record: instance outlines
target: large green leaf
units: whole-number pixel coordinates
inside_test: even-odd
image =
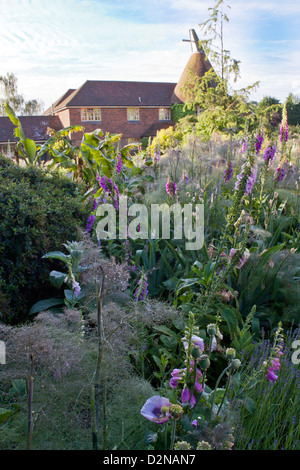
[[[154,329],[162,333],[171,337],[175,338],[177,342],[178,337],[176,333],[167,327],[163,325],[161,325],[159,326],[154,327]]]
[[[71,255],[66,255],[62,252],[58,251],[52,251],[54,252],[50,252],[44,255],[42,258],[49,259],[57,259],[67,264],[70,262]]]
[[[20,121],[19,120],[15,114],[13,110],[7,102],[5,104],[5,110],[12,123],[16,126],[18,126],[20,125]]]
[[[53,271],[50,272],[50,283],[55,287],[59,289],[60,289],[67,275],[67,274],[53,270]]]
[[[60,305],[64,303],[64,299],[51,298],[49,299],[43,300],[36,303],[32,306],[29,312],[29,315],[32,315],[48,309],[54,306]]]
[[[34,163],[35,158],[37,150],[37,148],[35,142],[31,139],[26,138],[24,142],[24,145],[27,156],[30,163]]]
[[[267,249],[263,252],[260,254],[259,258],[265,263],[270,260],[271,257],[275,254],[284,249],[285,243],[279,245],[277,245]]]

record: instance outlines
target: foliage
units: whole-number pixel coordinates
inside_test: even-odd
[[[212,68],[201,78],[192,72],[182,91],[185,96],[185,105],[188,110],[199,111],[194,122],[194,129],[197,134],[208,140],[214,132],[229,134],[237,133],[246,129],[255,123],[255,116],[248,102],[249,93],[258,86],[258,82],[240,90],[231,90],[230,80],[236,81],[239,74],[239,61],[231,58],[230,53],[224,46],[224,23],[230,21],[223,10],[223,0],[219,0],[213,8],[209,8],[211,12],[210,17],[200,25],[203,30],[205,36],[210,35],[208,39],[199,41],[199,45],[212,63]],[[179,128],[189,126],[189,119],[181,119],[179,123]]]
[[[38,99],[33,99],[25,102],[23,95],[19,94],[18,91],[17,77],[12,73],[7,73],[7,76],[0,76],[0,84],[3,90],[3,98],[0,99],[0,116],[6,116],[5,106],[5,102],[8,102],[14,111],[16,113],[20,115],[35,115],[40,114],[43,110],[43,103]]]
[[[270,135],[276,131],[279,124],[281,120],[282,110],[282,106],[279,100],[274,97],[266,96],[257,104],[255,110],[258,119]]]
[[[287,98],[286,100],[287,110],[288,120],[290,125],[295,126],[300,124],[300,105],[299,98],[290,93]]]
[[[182,135],[179,129],[175,128],[171,126],[166,129],[162,129],[158,131],[156,137],[154,138],[153,139],[151,147],[153,150],[158,145],[162,153],[166,151],[166,149],[170,149],[175,147],[180,143],[182,139]]]
[[[8,103],[7,101],[5,104],[5,110],[12,123],[16,126],[14,130],[14,135],[19,139],[17,143],[16,147],[18,154],[18,156],[22,158],[27,165],[36,165],[42,155],[38,150],[38,146],[36,144],[32,139],[26,138],[20,121],[17,117],[15,113]]]
[[[69,238],[76,239],[78,226],[83,223],[87,213],[85,207],[81,205],[82,187],[57,173],[31,167],[27,168],[18,167],[5,158],[1,156],[0,175],[0,242],[1,264],[0,272],[1,310],[1,319],[15,323],[26,318],[29,308],[44,295],[43,291],[48,292],[48,268],[41,259],[46,252],[57,248]]]
[[[266,340],[255,346],[251,356],[244,355],[244,365],[233,380],[233,391],[232,409],[234,413],[238,410],[238,426],[236,430],[236,450],[299,450],[300,446],[299,439],[299,406],[299,397],[297,396],[299,388],[299,367],[292,360],[292,346],[299,336],[299,329],[287,331],[281,364],[276,383],[267,383],[258,373],[262,368],[270,353],[272,345],[270,340]],[[246,388],[248,397],[243,394]],[[237,401],[238,395],[242,401]]]
[[[186,108],[185,107],[183,103],[176,103],[172,105],[171,112],[171,119],[175,124],[181,119],[187,115],[193,115],[193,111]]]
[[[235,358],[235,351],[227,349],[225,356],[227,364],[216,381],[213,388],[209,387],[206,380],[211,361],[211,355],[217,344],[216,335],[221,336],[217,325],[213,324],[208,325],[207,329],[206,342],[197,328],[194,315],[190,314],[184,330],[184,336],[180,338],[183,345],[181,353],[178,357],[177,368],[172,369],[169,387],[165,386],[162,390],[164,397],[157,395],[149,399],[141,410],[141,414],[149,420],[157,423],[160,428],[155,434],[147,435],[148,450],[198,449],[200,442],[205,441],[211,450],[228,449],[234,445],[232,433],[233,429],[222,420],[228,404],[226,396],[232,376],[239,368],[241,364],[239,360]],[[226,373],[228,373],[225,389],[220,387],[222,380]],[[222,439],[215,439],[222,429]],[[178,447],[184,442],[187,447]]]

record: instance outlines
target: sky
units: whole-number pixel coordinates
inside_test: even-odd
[[[0,0],[0,75],[14,73],[18,80],[18,90],[27,100],[36,98],[42,100],[46,109],[70,88],[78,88],[87,80],[115,80],[169,82],[177,83],[191,54],[191,45],[181,40],[189,38],[189,30],[194,28],[200,40],[204,38],[204,32],[200,25],[209,18],[210,8],[215,6],[214,0]],[[224,25],[224,46],[231,53],[231,57],[240,61],[240,78],[234,85],[235,90],[259,82],[259,86],[250,98],[259,102],[265,95],[275,97],[283,103],[290,92],[300,97],[300,0],[230,0],[224,3],[224,10],[230,21]]]

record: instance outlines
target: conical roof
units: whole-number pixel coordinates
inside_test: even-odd
[[[183,87],[187,85],[187,84],[190,79],[190,72],[194,72],[199,78],[203,77],[212,67],[209,61],[206,57],[203,50],[192,53],[192,54],[174,90],[172,99],[173,103],[185,102],[185,98],[182,91]]]

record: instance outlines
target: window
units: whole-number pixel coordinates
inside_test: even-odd
[[[139,109],[137,108],[128,108],[127,111],[127,120],[130,121],[138,121],[140,120],[139,115]]]
[[[171,120],[171,110],[168,108],[160,108],[159,111],[159,120],[163,121],[166,120]]]
[[[101,121],[101,109],[97,108],[89,108],[85,109],[82,109],[81,112],[81,120],[84,121]]]

